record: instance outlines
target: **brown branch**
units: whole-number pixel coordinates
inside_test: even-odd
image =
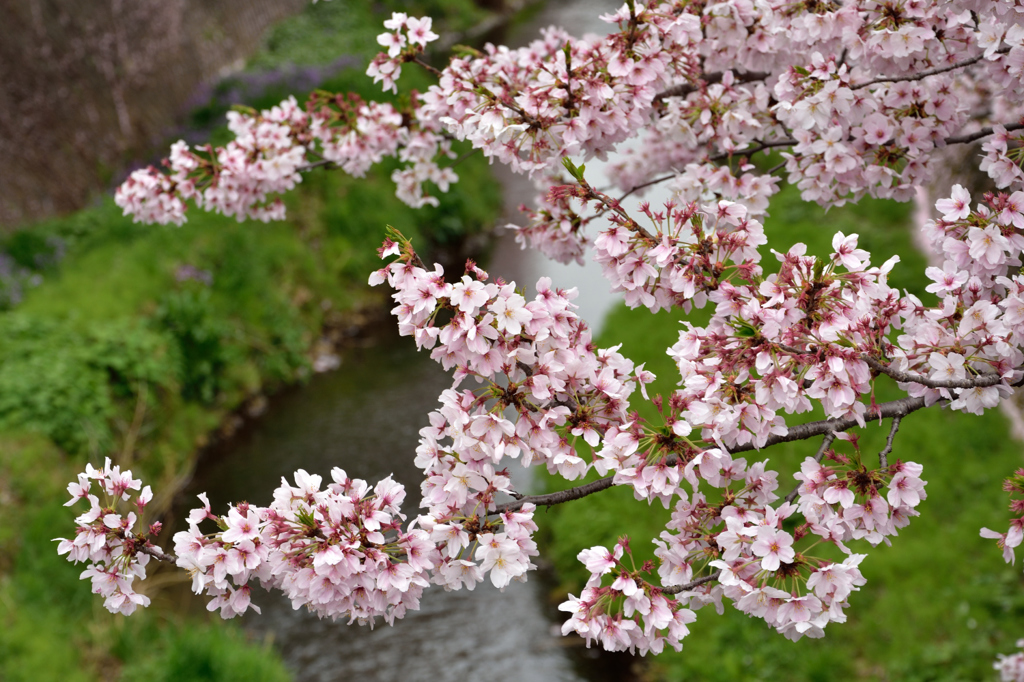
[[[798,143],[797,140],[790,138],[784,138],[779,140],[767,141],[768,142],[759,141],[756,146],[731,152],[726,152],[709,158],[708,161],[719,161],[738,156],[751,156],[757,153],[771,148],[780,147],[794,146]]]
[[[582,198],[585,201],[594,200],[598,201],[602,204],[609,210],[617,214],[625,222],[624,227],[638,234],[653,243],[657,242],[656,238],[642,226],[633,219],[621,206],[620,200],[617,200],[595,189],[580,176],[579,185],[585,194]]]
[[[951,71],[971,65],[985,58],[984,54],[950,65],[943,67],[939,67],[921,72],[910,76],[900,77],[879,77],[866,82],[851,86],[851,90],[855,90],[864,88],[874,84],[882,83],[911,81],[920,80],[927,77]],[[1011,50],[1009,46],[996,50],[995,54],[1005,54]]]
[[[934,380],[919,374],[897,370],[880,362],[870,355],[864,354],[862,358],[868,365],[877,371],[890,377],[900,382],[915,383],[931,388],[947,388],[964,389],[993,386],[1001,382],[1003,378],[996,374],[984,374],[975,379]]]
[[[619,199],[620,202],[635,192],[650,186],[675,178],[677,174],[673,174],[660,177],[640,184],[633,187],[623,194]]]
[[[138,547],[138,551],[153,557],[160,561],[174,564],[177,560],[175,556],[162,550],[162,549],[154,545],[148,543]]]
[[[684,96],[701,89],[698,84],[685,83],[668,88],[655,96],[654,101],[660,101],[669,97]],[[773,74],[766,72],[741,72],[733,72],[734,76],[734,82],[741,83],[746,83],[765,80]],[[721,82],[725,72],[714,72],[702,75],[698,80],[707,85],[709,85]]]
[[[136,408],[134,413],[133,420],[126,435],[121,454],[120,463],[122,467],[130,466],[133,458],[135,445],[142,425],[146,410],[147,384],[145,381],[141,381],[139,385]]]
[[[706,159],[712,162],[722,161],[737,156],[749,156],[768,149],[776,147],[793,146],[797,144],[796,140],[789,138],[782,139],[768,142],[759,142],[755,146],[746,148],[746,149],[723,153]],[[618,200],[620,202],[638,190],[675,178],[677,174],[671,174],[654,179],[640,184],[633,187],[624,193]],[[770,175],[780,167],[785,165],[785,161],[781,165],[769,170],[767,174]]]
[[[524,504],[533,504],[537,506],[551,506],[582,498],[612,487],[614,474],[583,485],[552,493],[526,496],[520,499],[498,505],[490,515],[519,510]],[[786,434],[769,437],[763,447],[767,448],[780,443],[804,440],[820,435],[843,432],[860,425],[858,421],[852,417],[838,418],[800,424],[790,428]],[[881,420],[897,417],[904,417],[925,407],[925,399],[921,397],[907,397],[868,407],[865,416],[868,420]],[[750,443],[729,448],[731,454],[762,449]],[[677,464],[673,457],[665,461],[670,466]],[[935,404],[944,404],[944,400]]]
[[[945,144],[955,144],[970,143],[994,133],[993,127],[987,127],[980,130],[975,133],[961,136],[952,136],[944,139]],[[1002,126],[1008,132],[1024,129],[1024,123],[1016,123]]]
[[[721,574],[721,569],[713,573],[694,580],[689,583],[679,586],[662,587],[660,590],[663,594],[677,594],[681,592],[690,590],[703,584],[717,580]]]
[[[481,150],[477,148],[474,148],[460,155],[459,157],[452,161],[453,162],[444,168],[449,169],[454,168],[459,165],[464,161]]]
[[[879,462],[881,468],[887,468],[888,466],[887,457],[892,451],[894,439],[899,428],[902,419],[899,415],[893,418],[892,425],[884,448],[879,454]]]
[[[433,66],[417,57],[415,57],[410,60],[423,68],[436,77],[439,78],[442,76],[442,72]]]
[[[299,166],[296,170],[299,172],[307,172],[322,167],[335,165],[334,161],[326,159],[322,159],[320,160]]]
[[[533,504],[537,506],[551,506],[582,498],[612,487],[614,474],[597,480],[587,484],[551,493],[539,495],[529,495],[513,501],[498,505],[491,514],[499,514],[511,511],[516,511],[526,504]]]

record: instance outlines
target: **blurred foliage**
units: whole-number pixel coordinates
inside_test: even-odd
[[[490,228],[501,207],[500,191],[478,154],[458,165],[460,180],[435,208],[413,211],[395,198],[390,163],[356,179],[325,170],[306,175],[297,190],[287,195],[288,221],[269,224],[242,222],[193,210],[181,228],[136,225],[110,201],[0,237],[0,408],[0,680],[122,680],[273,681],[289,679],[273,650],[250,643],[240,631],[217,622],[199,626],[164,603],[127,618],[110,615],[78,577],[82,569],[57,556],[52,537],[74,532],[65,488],[86,460],[99,464],[106,455],[129,467],[158,491],[153,510],[167,504],[211,432],[251,397],[308,377],[311,348],[326,327],[347,325],[354,312],[387,304],[387,292],[368,288],[368,274],[382,265],[376,254],[388,223],[414,239],[423,256],[457,263],[466,240]],[[316,5],[271,31],[266,51],[252,62],[252,71],[279,69],[282,79],[240,76],[215,88],[210,101],[191,116],[200,136],[220,144],[230,138],[222,123],[231,99],[269,107],[290,94],[304,95],[315,85],[380,97],[362,71],[391,8],[422,14],[438,9],[442,26],[461,29],[483,16],[470,0],[367,3],[336,0]],[[305,74],[322,79],[311,85],[290,64],[322,64],[347,53],[356,57]],[[408,84],[424,90],[428,81],[410,68]]]
[[[266,33],[263,50],[248,63],[248,70],[262,70],[289,65],[321,65],[330,63],[342,56],[354,56],[365,71],[365,64],[381,50],[375,36],[385,31],[381,23],[394,11],[405,12],[414,16],[429,16],[434,20],[433,29],[436,33],[465,31],[488,15],[472,0],[385,0],[371,3],[360,0],[333,0],[319,3],[301,14],[281,22]]]
[[[178,682],[184,680],[192,682],[277,682],[292,679],[269,647],[254,647],[235,627],[170,628],[156,643],[157,656],[147,657],[137,664],[131,658],[138,645],[132,640],[123,658],[130,662],[124,669],[121,679],[125,682]]]
[[[1024,613],[1024,585],[1019,570],[1005,564],[993,541],[979,538],[980,527],[1005,528],[1009,516],[1000,481],[1020,465],[1022,445],[1012,440],[1003,416],[993,410],[980,417],[930,408],[903,420],[890,461],[898,458],[923,463],[928,497],[919,508],[920,513],[889,547],[852,543],[852,550],[869,554],[861,568],[869,583],[851,597],[847,624],[830,624],[823,639],[790,642],[760,621],[728,607],[721,617],[710,606],[699,612],[681,653],[670,652],[646,660],[653,679],[718,681],[749,680],[831,681],[847,679],[917,681],[992,679],[995,654],[1013,652]],[[809,254],[828,255],[834,231],[860,234],[860,246],[870,250],[875,265],[898,253],[902,261],[891,274],[890,282],[927,300],[924,258],[911,243],[908,205],[871,200],[827,212],[801,201],[794,187],[787,187],[773,200],[766,228],[770,247],[783,253],[795,242],[807,243]],[[549,529],[545,544],[563,580],[562,589],[578,594],[589,575],[575,557],[580,550],[596,545],[611,546],[622,535],[629,535],[636,560],[653,559],[653,544],[670,516],[658,503],[645,510],[628,489],[615,488],[581,501],[552,508],[540,527]],[[599,346],[623,343],[621,352],[659,376],[653,391],[665,394],[675,389],[678,371],[664,350],[676,341],[684,319],[701,326],[710,318],[710,310],[658,313],[619,307],[607,318]],[[784,444],[742,455],[750,462],[767,459],[780,471],[780,494],[784,495],[793,485],[791,476],[820,443],[816,440]],[[859,429],[861,449],[868,458],[884,447],[889,422]],[[895,385],[878,380],[878,401],[900,397]],[[652,405],[638,400],[639,412],[648,419],[657,419]],[[788,419],[792,423],[822,419],[818,411]],[[767,271],[777,270],[778,264],[770,254],[763,263]],[[551,486],[565,481],[548,477]]]
[[[157,324],[171,334],[179,348],[180,374],[182,381],[182,396],[187,400],[196,400],[208,404],[213,402],[218,392],[220,378],[227,363],[225,348],[226,326],[213,309],[210,292],[204,289],[197,290],[170,291],[160,298],[155,317]]]

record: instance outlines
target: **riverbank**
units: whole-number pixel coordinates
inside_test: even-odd
[[[65,487],[88,462],[100,463],[107,455],[152,486],[158,494],[146,513],[155,519],[191,474],[197,452],[219,433],[232,430],[240,411],[258,411],[267,394],[310,377],[319,358],[329,365],[333,346],[387,306],[386,292],[367,288],[367,274],[380,265],[375,253],[388,223],[411,235],[425,252],[455,253],[466,239],[492,226],[500,208],[500,194],[482,157],[471,157],[458,166],[462,181],[435,208],[413,211],[396,200],[386,164],[359,181],[331,172],[311,173],[288,199],[288,222],[247,224],[197,212],[183,228],[134,225],[109,201],[67,217],[31,226],[0,239],[0,309],[0,526],[0,680],[285,680],[289,675],[268,645],[249,642],[238,628],[181,617],[159,589],[173,573],[158,573],[147,583],[155,606],[128,619],[108,614],[78,576],[82,569],[57,556],[52,538],[74,532]],[[381,17],[366,9],[360,21],[344,23],[352,53],[375,49]],[[285,63],[303,32],[285,27],[277,35],[273,59]],[[341,89],[368,81],[358,68],[332,73],[330,86]]]

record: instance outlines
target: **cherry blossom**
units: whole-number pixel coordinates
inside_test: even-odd
[[[1019,682],[1024,679],[1024,650],[1010,655],[999,654],[996,661],[993,666],[999,674],[999,678],[1001,682]],[[1020,649],[1024,649],[1024,638],[1017,641],[1016,646]]]
[[[452,167],[460,144],[531,178],[540,196],[513,228],[518,242],[565,263],[592,258],[628,306],[659,310],[709,308],[702,324],[685,321],[669,353],[678,387],[662,396],[647,394],[654,376],[616,347],[598,348],[573,303],[576,290],[496,279],[470,261],[462,272],[427,266],[398,230],[389,230],[370,284],[391,287],[398,330],[454,376],[421,434],[413,460],[423,473],[419,511],[409,520],[401,510],[406,490],[389,478],[372,485],[334,468],[330,482],[301,470],[278,488],[269,507],[238,503],[217,516],[204,496],[174,540],[176,560],[225,618],[248,611],[255,581],[326,617],[390,622],[414,608],[428,586],[470,590],[485,580],[502,589],[534,568],[536,507],[567,502],[616,486],[628,486],[639,503],[662,503],[672,518],[654,541],[656,561],[635,565],[628,538],[579,551],[590,581],[559,607],[569,614],[563,629],[609,649],[646,653],[679,648],[702,607],[731,605],[789,638],[822,637],[828,624],[845,622],[850,599],[865,583],[860,564],[910,522],[927,495],[923,464],[902,459],[896,436],[901,420],[930,405],[977,414],[997,406],[1024,377],[1024,151],[1024,10],[1018,0],[877,2],[629,2],[603,18],[609,33],[579,37],[555,27],[520,49],[489,45],[454,56],[438,71],[419,58],[436,35],[430,19],[393,13],[366,75],[396,93],[403,68],[425,67],[437,82],[395,105],[322,92],[266,110],[233,112],[228,123],[236,138],[223,147],[174,145],[162,168],[139,169],[117,190],[116,203],[139,221],[182,224],[192,206],[237,217],[272,221],[285,215],[280,197],[315,167],[328,166],[358,177],[386,158],[397,160],[396,195],[411,206],[432,205],[458,178]],[[830,253],[811,253],[803,243],[766,253],[770,201],[784,182],[795,185],[803,199],[829,208],[870,196],[906,201],[933,178],[942,147],[979,142],[979,167],[997,189],[979,196],[956,184],[922,230],[938,265],[927,268],[929,303],[888,284],[899,258],[878,264],[854,234],[834,233]],[[132,588],[150,557],[169,558],[135,527],[150,492],[137,495],[138,515],[123,508],[141,484],[108,463],[68,486],[73,502],[88,501],[75,538],[60,544],[112,610],[128,613],[149,601]],[[595,472],[598,479],[544,495],[525,495],[512,484],[511,464],[541,467],[571,482]],[[761,451],[777,443],[821,437],[819,450],[786,482]],[[982,529],[1011,564],[1024,537],[1024,501],[1014,497],[1007,532]],[[848,430],[890,421],[884,450],[866,454]],[[663,182],[670,198],[629,209],[623,199]],[[593,158],[609,161],[611,186],[595,186],[584,164]],[[906,396],[879,405],[874,386],[893,380]],[[1020,653],[996,662],[1005,679],[1019,679]],[[1024,493],[1024,471],[1007,480],[1006,490]],[[654,404],[657,419],[640,418],[640,400]],[[799,417],[822,409],[824,421]]]

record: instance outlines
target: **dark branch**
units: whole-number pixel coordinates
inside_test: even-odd
[[[321,160],[302,165],[297,168],[297,172],[307,172],[322,167],[335,165],[334,161],[326,159],[321,159]]]
[[[670,97],[685,96],[700,89],[698,84],[684,83],[668,88],[655,96],[655,101],[659,101]],[[762,81],[770,77],[772,74],[768,72],[733,72],[734,78],[734,82],[743,83]],[[718,83],[723,79],[724,72],[712,72],[701,76],[699,80],[707,85]]]
[[[151,544],[146,544],[139,547],[138,551],[153,557],[158,560],[161,561],[174,564],[177,560],[175,556],[162,550],[161,548]]]
[[[986,127],[972,134],[960,136],[947,137],[944,141],[947,144],[956,144],[969,143],[990,135],[994,133],[993,127]],[[1024,129],[1024,124],[1019,123],[1002,126],[1008,132]]]
[[[582,498],[612,487],[614,474],[581,486],[546,494],[526,496],[520,499],[498,505],[491,514],[498,514],[519,509],[526,503],[538,506],[551,506]],[[860,425],[858,421],[851,417],[836,419],[829,419],[797,425],[789,429],[785,435],[778,435],[769,437],[763,447],[769,447],[780,443],[804,440],[820,435],[843,432]],[[864,418],[881,420],[897,417],[904,417],[927,406],[923,397],[906,397],[868,407]],[[731,447],[730,454],[762,449],[756,447],[751,443]],[[670,466],[677,464],[673,457],[665,461]]]
[[[772,148],[794,146],[798,143],[797,140],[790,138],[785,138],[768,142],[759,141],[756,146],[730,152],[726,152],[709,158],[708,161],[720,161],[739,156],[751,156],[759,152]]]
[[[796,140],[788,138],[767,142],[759,142],[755,146],[740,150],[719,154],[706,160],[713,162],[721,161],[738,156],[749,156],[771,148],[793,146],[797,144]],[[667,175],[636,185],[624,193],[618,200],[620,202],[635,192],[650,186],[675,178],[676,174]],[[786,163],[779,165],[767,172],[768,176]]]
[[[899,428],[902,418],[898,416],[893,418],[891,429],[884,448],[879,454],[880,468],[887,468],[888,464],[887,457],[892,451],[894,439]]]
[[[881,83],[909,81],[920,80],[929,76],[936,75],[947,72],[966,67],[984,59],[984,55],[979,55],[975,57],[943,67],[939,67],[921,72],[910,76],[896,77],[879,77],[866,82],[851,86],[852,90],[862,89],[871,85]],[[1004,54],[1010,51],[1010,47],[1008,46],[995,51],[996,54]]]
[[[499,514],[520,509],[524,505],[529,503],[538,506],[552,506],[585,497],[613,486],[613,476],[608,476],[586,484],[564,490],[546,494],[525,496],[518,500],[498,505],[491,514]]]
[[[635,192],[645,188],[674,178],[677,174],[671,174],[654,179],[640,184],[633,187],[623,194],[619,199],[620,202]]]
[[[931,388],[953,388],[964,389],[993,386],[1001,382],[1003,378],[996,374],[985,374],[972,379],[934,380],[919,374],[901,371],[884,364],[869,355],[865,354],[861,356],[868,365],[877,371],[890,377],[900,382],[915,383]]]
[[[689,583],[679,586],[673,586],[660,588],[660,591],[665,594],[677,594],[681,592],[690,590],[703,584],[717,580],[721,574],[721,570],[720,570],[703,577],[696,579]]]

